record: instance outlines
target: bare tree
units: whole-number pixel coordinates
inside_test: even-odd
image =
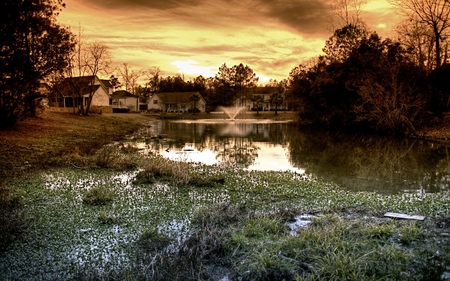
[[[442,47],[442,43],[446,40],[446,36],[450,27],[450,1],[446,0],[389,0],[392,4],[401,9],[409,19],[417,21],[432,30],[435,49],[435,67],[439,67],[442,63],[442,52],[446,49]],[[444,57],[446,57],[445,53]]]
[[[145,71],[144,72],[144,73],[147,77],[148,81],[146,86],[151,90],[149,91],[153,93],[161,91],[160,90],[160,86],[161,76],[163,73],[160,69],[159,67],[152,67]]]
[[[364,7],[367,3],[367,0],[334,0],[332,4],[332,8],[334,12],[338,17],[342,23],[342,26],[353,24],[357,24],[361,23],[361,14]]]
[[[433,31],[428,27],[422,24],[415,20],[406,20],[398,25],[397,30],[400,42],[404,45],[405,49],[409,50],[411,55],[413,62],[429,72],[435,68],[435,48]]]
[[[331,8],[333,13],[336,17],[331,18],[326,29],[331,32],[333,32],[337,29],[351,24],[356,26],[363,25],[363,22],[361,18],[362,11],[364,7],[367,3],[367,0],[333,0],[331,4]]]
[[[134,70],[129,64],[125,63],[124,62],[123,67],[122,67],[118,69],[120,74],[122,78],[123,83],[125,87],[125,91],[131,92],[131,93],[135,94],[135,90],[137,86],[137,80],[141,77],[143,72],[138,70]]]
[[[83,61],[83,68],[87,74],[93,77],[90,83],[90,88],[86,104],[86,108],[84,108],[83,102],[81,105],[81,114],[88,115],[89,111],[94,93],[95,93],[94,88],[95,79],[99,73],[103,73],[107,74],[110,66],[112,62],[112,57],[109,51],[109,47],[103,43],[99,42],[93,42],[95,43],[88,44],[86,49],[84,50]]]

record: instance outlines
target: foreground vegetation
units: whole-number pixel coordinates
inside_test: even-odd
[[[3,222],[0,262],[0,275],[2,280],[221,280],[320,280],[448,280],[450,271],[450,219],[449,192],[426,194],[381,195],[373,193],[354,193],[300,174],[272,172],[248,172],[232,166],[207,166],[174,162],[156,156],[144,157],[139,155],[130,141],[102,147],[82,156],[72,153],[73,146],[60,156],[67,162],[59,161],[57,167],[41,170],[34,173],[25,172],[17,174],[1,184],[3,210],[8,210],[8,220]],[[425,215],[425,221],[406,221],[383,218],[386,211]],[[123,117],[117,120],[118,126],[137,122]],[[140,116],[139,122],[149,120]]]

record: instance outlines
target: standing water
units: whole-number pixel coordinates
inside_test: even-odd
[[[204,120],[190,120],[176,121],[158,120],[152,125],[150,135],[163,137],[154,142],[148,140],[140,145],[143,151],[162,155],[175,160],[197,162],[208,164],[230,164],[249,170],[291,171],[301,173],[335,183],[346,189],[354,191],[373,191],[383,193],[417,192],[421,193],[448,190],[450,182],[450,167],[448,147],[419,140],[386,138],[371,136],[360,137],[301,130],[295,123],[267,120],[243,120],[237,119],[233,122],[217,119],[208,119]]]

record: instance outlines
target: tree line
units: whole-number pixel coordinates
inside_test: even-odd
[[[372,132],[402,134],[413,133],[450,110],[450,68],[448,62],[448,31],[450,27],[450,3],[446,0],[389,0],[404,13],[406,21],[399,25],[397,40],[381,38],[375,31],[368,31],[360,17],[364,0],[335,0],[333,8],[340,21],[325,44],[322,55],[312,59],[292,69],[287,79],[280,81],[271,81],[266,85],[274,88],[270,102],[276,106],[284,102],[299,112],[300,119],[313,125],[338,130],[368,130]],[[111,55],[107,46],[99,42],[89,42],[83,38],[80,26],[77,36],[66,28],[58,25],[56,18],[64,5],[61,0],[5,0],[1,4],[0,34],[3,40],[0,52],[0,127],[12,126],[25,117],[35,115],[42,99],[46,97],[41,88],[45,85],[55,86],[66,77],[105,75],[110,76],[110,82],[117,89],[121,88],[136,95],[145,103],[152,94],[160,92],[200,92],[210,110],[220,105],[227,106],[233,104],[245,106],[250,99],[258,110],[262,101],[260,96],[254,94],[259,81],[252,68],[242,63],[231,67],[222,64],[214,77],[199,76],[187,81],[181,74],[163,77],[162,71],[156,66],[143,71],[133,69],[129,64],[113,67]],[[81,89],[75,84],[69,86],[73,92],[82,95]],[[89,114],[89,103],[80,109],[83,114]],[[146,81],[142,86],[137,82],[142,79]],[[93,92],[87,99],[92,99]]]

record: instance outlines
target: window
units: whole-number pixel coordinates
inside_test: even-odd
[[[153,104],[158,104],[158,100],[153,100]]]

